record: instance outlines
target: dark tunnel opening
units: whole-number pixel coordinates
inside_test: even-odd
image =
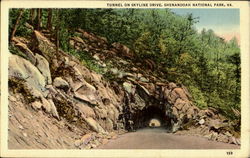
[[[131,129],[129,130],[134,130],[142,128],[151,127],[160,127],[168,129],[172,128],[171,127],[171,118],[166,115],[166,109],[163,107],[156,106],[152,105],[154,106],[148,106],[141,110],[139,110],[133,114],[131,118],[132,120],[132,126],[130,123],[129,125]]]
[[[125,93],[125,102],[123,110],[123,112],[119,117],[119,121],[120,119],[123,124],[124,122],[124,128],[129,131],[133,131],[142,128],[150,127],[148,126],[151,125],[151,127],[156,126],[156,125],[166,129],[167,131],[171,131],[172,129],[172,122],[176,120],[174,116],[173,114],[172,116],[172,110],[170,105],[167,100],[163,99],[164,100],[153,98],[155,97],[150,96],[139,86],[138,85],[137,89],[139,96],[136,96],[144,99],[144,103],[148,104],[142,109],[135,109],[129,104],[133,103],[140,104],[140,101],[136,102],[135,96],[127,93]],[[152,120],[156,121],[153,124]]]

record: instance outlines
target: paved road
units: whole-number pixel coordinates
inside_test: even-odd
[[[241,146],[213,141],[210,141],[205,138],[194,136],[175,135],[175,134],[168,133],[163,129],[159,128],[155,128],[151,129],[150,128],[146,128],[146,129],[139,130],[135,132],[132,132],[121,135],[116,139],[112,140],[108,143],[99,147],[98,149],[237,149]]]

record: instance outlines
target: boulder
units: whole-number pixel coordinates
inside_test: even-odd
[[[124,90],[130,94],[134,94],[135,90],[135,86],[132,84],[128,82],[124,82],[123,85]]]
[[[236,141],[238,145],[241,145],[241,139],[239,138],[237,138]]]
[[[55,88],[65,89],[65,90],[69,89],[69,85],[67,81],[66,81],[60,77],[56,77],[53,82],[53,86],[57,87]]]
[[[82,145],[82,141],[79,139],[75,141],[74,144],[77,148],[78,147]]]
[[[14,43],[15,41],[15,46],[19,48],[27,57],[30,62],[31,62],[34,66],[36,62],[36,59],[33,52],[28,48],[26,44],[25,45],[22,41],[21,42],[19,38],[15,37],[13,39]]]
[[[84,117],[90,117],[95,118],[95,114],[94,110],[87,105],[83,103],[78,103],[75,105],[76,107],[79,111]]]
[[[48,40],[43,34],[37,31],[34,31],[35,38],[36,42],[38,48],[42,54],[47,60],[47,62],[48,60],[50,64],[53,58],[54,55],[55,57],[56,48],[55,50],[55,45]]]
[[[138,73],[137,76],[139,78],[143,77],[144,76],[140,73]]]
[[[59,119],[59,113],[58,115],[57,109],[52,99],[48,99],[49,104],[50,102],[51,109],[51,113],[55,118]]]
[[[98,54],[96,54],[92,57],[97,61],[100,61],[100,58]]]
[[[119,116],[119,111],[112,103],[110,106],[113,111],[113,120],[115,123],[118,118]]]
[[[143,85],[148,91],[150,94],[154,94],[156,90],[155,84],[151,83],[142,84],[145,82],[137,82]]]
[[[89,134],[85,134],[81,139],[82,144],[86,145],[92,140],[95,138],[95,134],[93,133],[87,133]]]
[[[108,117],[109,118],[115,121],[115,111],[114,113],[113,109],[110,109],[107,111]]]
[[[107,115],[107,110],[106,110],[103,108],[96,107],[95,110],[96,111],[96,115],[100,118],[107,118],[108,114]]]
[[[205,114],[209,117],[212,117],[212,119],[215,114],[213,111],[214,110],[209,109],[205,109],[207,110],[204,110]]]
[[[170,99],[168,99],[171,92],[171,90],[170,90],[166,87],[164,87],[163,90],[163,98],[168,100]]]
[[[133,54],[127,46],[126,48],[126,46],[116,42],[117,43],[113,43],[112,46],[119,51],[120,55],[130,58],[134,57],[133,56]]]
[[[37,89],[31,85],[27,84],[26,83],[28,90],[29,88],[29,90],[33,97],[39,99],[43,97],[46,97],[46,92],[44,91],[43,93],[42,91]]]
[[[85,91],[90,91],[94,93],[96,92],[96,88],[84,80],[82,79],[76,82],[72,82],[71,85],[72,88],[74,92],[79,91],[83,91],[87,90]]]
[[[50,71],[49,62],[42,56],[38,54],[35,55],[36,61],[36,67],[38,68],[41,73],[45,78],[47,82],[47,84],[52,84],[51,74]]]
[[[228,131],[226,131],[225,135],[229,136],[227,137],[232,137],[233,135]]]
[[[149,91],[143,86],[139,84],[138,85],[137,83],[139,90],[143,90],[149,97],[151,95]]]
[[[173,90],[177,95],[177,97],[182,99],[183,100],[187,101],[188,99],[188,98],[183,89],[181,88],[176,88]]]
[[[99,83],[103,82],[102,77],[102,75],[96,73],[92,73],[91,75],[94,82]]]
[[[173,107],[173,108],[172,112],[173,110],[172,114],[176,116],[178,119],[179,114],[178,116],[178,112],[177,108]]]
[[[98,103],[100,100],[99,96],[97,94],[95,87],[91,85],[85,81],[86,82],[83,82],[80,86],[79,84],[79,88],[75,88],[74,95],[74,97],[85,102],[87,102],[94,105],[98,104]]]
[[[168,97],[169,102],[173,104],[175,103],[178,98],[179,98],[177,93],[175,91],[171,91],[169,96]]]
[[[69,58],[70,57],[64,57],[64,62],[65,66],[68,66],[70,61]]]
[[[212,132],[211,140],[215,141],[217,139],[218,135],[218,133],[216,132]]]
[[[171,90],[177,87],[177,85],[175,83],[171,82],[168,84],[168,85],[169,88],[167,88]]]
[[[174,123],[172,127],[172,132],[175,133],[180,127],[179,123]]]
[[[106,128],[108,131],[114,130],[113,129],[113,123],[111,119],[107,118],[105,122]]]
[[[179,98],[178,98],[175,103],[174,106],[175,107],[179,110],[181,110],[183,106],[184,106],[186,102],[183,100]]]
[[[49,101],[44,98],[42,98],[42,107],[44,108],[47,113],[51,113],[51,105]]]
[[[135,72],[139,70],[135,67],[132,67],[131,70]]]
[[[119,74],[119,70],[116,68],[111,68],[110,71],[112,74],[117,75]]]
[[[130,105],[132,108],[133,109],[138,110],[142,110],[146,105],[145,100],[140,97],[137,93],[135,93],[134,98],[135,98],[135,102],[130,104]]]
[[[85,120],[88,124],[95,132],[100,133],[105,133],[104,129],[92,118],[90,117],[86,118],[85,119]]]
[[[217,138],[217,141],[221,142],[228,143],[229,140],[227,136],[223,134],[220,133]]]
[[[141,77],[139,80],[142,82],[149,82],[149,80],[144,77]]]
[[[56,94],[57,92],[57,90],[51,85],[47,85],[46,88],[48,90],[50,94]]]
[[[188,98],[191,99],[192,97],[188,90],[185,86],[182,85],[181,87],[182,89],[185,93]]]
[[[46,83],[45,78],[35,66],[29,61],[19,56],[15,55],[9,54],[9,77],[16,77],[22,79],[23,79],[31,86],[40,91],[44,91]]]
[[[183,105],[182,110],[181,108],[182,113],[186,113],[189,108],[190,108],[190,104],[187,102]]]
[[[206,118],[207,117],[205,111],[204,110],[200,110],[198,113],[198,116],[201,118]]]
[[[223,122],[221,120],[217,119],[210,119],[208,123],[208,124],[210,127],[210,128],[214,127],[212,128],[218,129],[222,127],[223,127]]]
[[[82,138],[75,141],[74,144],[76,147],[79,147],[83,145],[84,146],[85,146],[91,142],[93,139],[94,141],[95,136],[94,133],[87,133],[89,134],[84,134],[86,135],[82,136]]]
[[[232,144],[236,144],[237,145],[238,144],[235,137],[231,136],[230,138],[229,136],[229,140],[228,143]]]
[[[70,86],[73,92],[77,91],[77,90],[83,86],[83,83],[80,81],[75,81],[74,83],[72,79],[69,80]]]
[[[131,78],[135,78],[137,77],[133,74],[128,72],[125,72],[124,75],[124,77],[126,77],[129,78],[127,77]]]
[[[41,109],[42,105],[43,104],[39,101],[36,101],[31,104],[31,105],[33,109],[37,110]]]
[[[16,97],[12,96],[9,95],[8,98],[10,101],[15,102],[17,101]]]
[[[205,122],[204,118],[203,120],[202,118],[199,122],[200,125],[203,125]]]
[[[195,112],[195,111],[193,107],[194,106],[190,106],[186,113],[188,117],[188,118],[192,118],[194,116]]]
[[[73,68],[74,72],[74,75],[77,76],[81,76],[82,74],[80,70],[79,71],[79,67],[78,69],[75,65]]]

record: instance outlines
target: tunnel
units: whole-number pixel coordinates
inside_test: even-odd
[[[171,106],[166,99],[160,98],[156,98],[152,96],[149,96],[145,91],[144,89],[143,91],[139,85],[137,88],[138,96],[137,94],[133,95],[128,93],[125,93],[123,111],[119,116],[119,121],[123,123],[125,129],[129,131],[134,131],[138,129],[152,127],[150,128],[157,127],[164,128],[168,131],[172,131],[172,124],[175,119],[174,115],[172,114],[172,110]],[[142,109],[138,108],[133,108],[132,103],[138,105],[142,103],[143,107]],[[140,107],[142,106],[138,106],[136,107]],[[140,98],[142,99],[137,99]]]
[[[144,109],[136,111],[132,116],[131,118],[133,122],[133,127],[132,127],[134,130],[142,128],[151,127],[151,128],[156,127],[160,127],[168,129],[171,128],[171,119],[170,117],[166,115],[166,110],[164,106],[157,106],[152,105],[152,106],[145,107]]]

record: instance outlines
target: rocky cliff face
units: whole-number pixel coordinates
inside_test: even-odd
[[[117,134],[143,127],[148,126],[150,119],[155,118],[159,119],[164,127],[170,132],[185,133],[177,130],[186,130],[193,131],[197,134],[204,135],[210,139],[231,143],[240,144],[239,140],[227,120],[220,115],[215,109],[211,109],[201,110],[192,104],[192,97],[185,86],[176,84],[159,77],[151,71],[155,66],[153,61],[146,60],[141,62],[135,62],[133,52],[129,50],[126,46],[116,43],[110,45],[105,38],[88,33],[83,30],[78,30],[75,36],[70,38],[70,44],[73,49],[82,53],[87,53],[93,58],[96,65],[101,68],[103,73],[99,74],[89,69],[85,66],[77,58],[62,51],[56,52],[55,46],[45,33],[34,31],[34,38],[29,40],[21,37],[15,37],[12,44],[23,53],[24,57],[18,56],[13,54],[9,54],[9,148],[27,149],[28,148],[94,148],[102,143],[107,143],[108,139],[115,138]]]

